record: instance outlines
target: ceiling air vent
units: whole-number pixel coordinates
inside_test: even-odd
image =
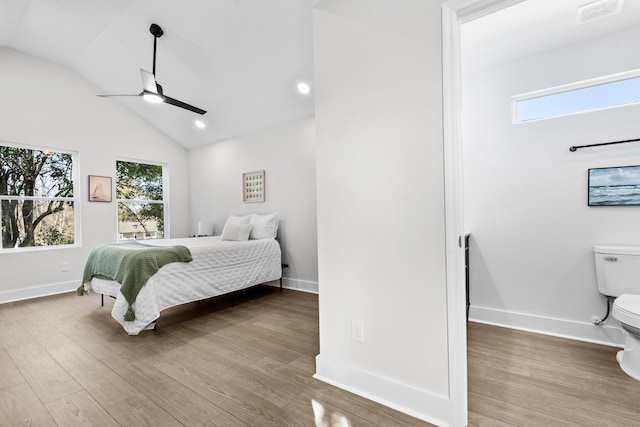
[[[625,0],[597,0],[592,2],[579,6],[578,11],[578,23],[584,23],[609,16],[619,13]]]

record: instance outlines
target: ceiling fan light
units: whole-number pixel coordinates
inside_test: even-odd
[[[194,125],[200,129],[204,129],[206,126],[206,125],[203,121],[199,120],[196,120],[194,123],[196,124]]]
[[[143,95],[143,99],[148,102],[156,104],[161,103],[163,102],[163,98],[160,95],[152,93],[144,93]]]

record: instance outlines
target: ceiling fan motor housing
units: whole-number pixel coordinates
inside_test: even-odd
[[[153,36],[157,38],[162,36],[163,35],[163,31],[161,27],[158,25],[154,23],[152,23],[149,30]]]

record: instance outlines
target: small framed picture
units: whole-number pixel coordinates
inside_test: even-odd
[[[112,187],[111,189],[112,177],[89,175],[89,201],[94,202],[112,202]]]
[[[243,173],[242,186],[243,184],[243,201],[248,203],[257,202],[265,202],[265,170]]]
[[[640,206],[640,165],[633,165],[631,166],[622,166],[595,168],[588,169],[588,206]]]

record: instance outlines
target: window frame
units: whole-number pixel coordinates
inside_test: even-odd
[[[71,175],[73,186],[73,197],[59,197],[12,195],[0,195],[0,200],[15,200],[22,201],[26,200],[41,201],[71,201],[73,204],[73,238],[74,242],[71,244],[66,244],[35,246],[29,246],[5,248],[0,243],[0,254],[22,253],[27,252],[69,249],[82,247],[81,224],[81,196],[83,189],[79,176],[79,155],[77,151],[63,149],[40,145],[23,144],[2,140],[0,140],[0,146],[29,150],[35,150],[45,152],[52,152],[70,155],[72,162],[72,171]],[[0,222],[0,234],[2,232]]]
[[[168,164],[163,162],[158,162],[122,157],[116,157],[115,185],[116,219],[116,241],[121,242],[132,240],[151,240],[170,239],[169,203],[168,182]],[[130,199],[119,199],[117,196],[118,181],[117,168],[117,162],[122,162],[135,163],[162,167],[162,200]],[[150,239],[127,239],[121,238],[119,227],[120,222],[119,217],[119,203],[134,203],[163,204],[163,223],[164,221],[163,237]]]
[[[512,96],[511,99],[512,123],[517,125],[556,118],[570,116],[592,112],[601,111],[640,104],[640,100],[601,107],[585,109],[566,113],[556,114],[524,120],[518,120],[518,102],[569,92],[581,89],[585,89],[605,84],[637,78],[640,78],[640,68],[619,73],[599,77],[556,86]]]

